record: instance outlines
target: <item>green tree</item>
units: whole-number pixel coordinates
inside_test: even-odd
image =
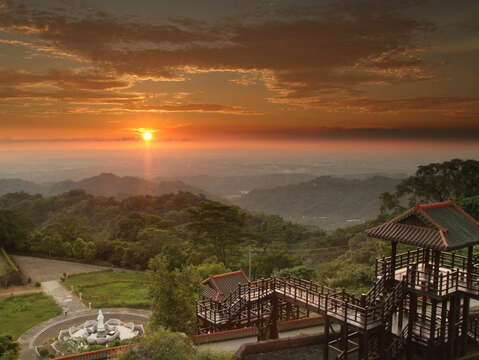
[[[175,332],[171,332],[161,329],[142,338],[140,346],[126,351],[116,356],[114,359],[119,360],[229,360],[231,356],[225,353],[208,350],[197,350],[192,342],[190,338],[181,333]]]
[[[196,331],[196,303],[199,298],[200,279],[195,268],[191,266],[178,267],[164,256],[157,256],[151,260],[149,265],[151,277],[150,294],[152,301],[152,309],[153,313],[149,325],[152,330],[157,330],[163,328],[172,331],[178,331],[193,335]]]
[[[160,329],[153,333],[142,338],[141,345],[137,348],[132,349],[120,354],[116,359],[120,360],[194,360],[196,356],[196,351],[190,338],[181,333],[168,331]]]
[[[57,234],[61,237],[63,241],[67,241],[72,242],[79,238],[88,239],[90,236],[92,230],[88,223],[88,219],[84,216],[64,215],[60,215],[52,224],[47,226],[44,232],[48,234]]]
[[[8,335],[3,335],[5,336],[0,336],[0,359],[3,360],[16,360],[19,352],[19,345],[18,343],[14,341],[12,337]]]
[[[254,262],[254,268],[255,278],[262,277],[269,277],[275,272],[279,271],[286,268],[290,268],[301,265],[301,260],[295,256],[291,254],[289,250],[284,246],[278,245],[280,246],[275,245],[268,248],[264,252],[253,258]]]
[[[396,188],[394,193],[385,193],[381,195],[382,204],[381,208],[382,214],[391,210],[400,210],[400,204],[405,201],[410,206],[422,202],[431,202],[444,201],[450,199],[460,199],[479,195],[479,161],[455,159],[441,163],[434,163],[427,165],[419,166],[414,176],[410,176],[399,183]]]
[[[31,228],[31,225],[27,219],[16,213],[10,210],[0,209],[0,247],[3,247],[7,249],[11,249],[15,248],[18,244],[25,241],[27,237],[29,229]]]
[[[245,239],[245,231],[244,227],[245,221],[245,215],[239,208],[204,199],[197,207],[190,209],[190,222],[187,227],[192,231],[195,241],[195,245],[204,247],[206,251],[211,251],[219,261],[228,266],[230,258]]]
[[[313,280],[315,272],[316,271],[312,268],[308,266],[304,265],[300,265],[290,268],[285,268],[279,271],[275,274],[278,277],[291,277],[303,279],[308,280]]]
[[[213,275],[223,274],[228,272],[231,270],[226,267],[225,267],[223,263],[206,263],[199,265],[196,267],[197,273],[200,279],[203,280]]]
[[[477,220],[479,221],[479,195],[467,198],[462,199],[458,201],[458,205],[460,205],[463,209]]]

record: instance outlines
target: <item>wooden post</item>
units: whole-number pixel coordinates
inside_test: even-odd
[[[408,318],[408,333],[406,353],[406,359],[408,360],[412,360],[413,358],[413,343],[412,345],[413,326],[416,320],[417,310],[417,295],[413,293],[410,293],[409,297],[410,297],[409,311]]]
[[[389,278],[391,282],[391,287],[394,282],[395,276],[396,261],[397,253],[397,242],[395,241],[392,242],[391,251],[391,273],[389,274],[390,276]]]
[[[447,298],[442,301],[441,306],[441,330],[440,339],[441,347],[441,351],[443,355],[443,358],[447,359],[447,347],[445,343],[445,339],[446,333],[447,331],[446,326],[447,308],[448,302]]]
[[[270,339],[277,339],[279,338],[278,325],[277,327],[278,321],[278,299],[277,295],[273,293],[271,300],[272,306],[270,321],[270,332],[269,330]]]
[[[399,304],[398,309],[398,323],[397,321],[398,333],[400,334],[402,332],[403,326],[404,306],[404,300],[405,302],[404,298]]]
[[[433,286],[435,290],[438,289],[439,278],[440,266],[440,260],[441,252],[438,250],[434,250],[434,259],[433,278]],[[440,290],[438,293],[440,294]]]
[[[437,300],[433,298],[431,300],[431,321],[430,332],[429,347],[431,351],[434,348],[435,344],[436,323],[437,307]]]
[[[430,269],[430,249],[424,249],[424,267],[423,271],[427,273]]]
[[[348,359],[348,347],[349,343],[348,336],[348,329],[346,321],[345,321],[341,328],[342,334],[343,347],[344,351],[344,355],[343,359],[346,360]]]
[[[360,349],[359,360],[368,360],[369,350],[368,346],[369,344],[369,334],[367,330],[365,330],[362,334],[361,344]]]
[[[458,307],[457,304],[457,294],[454,294],[450,299],[449,317],[448,322],[449,322],[448,337],[448,358],[452,357],[455,351],[455,344],[457,331],[456,327]]]
[[[473,246],[469,246],[468,249],[467,268],[467,286],[469,289],[472,287],[472,283],[473,263]]]
[[[329,318],[327,314],[325,314],[324,317],[324,341],[323,348],[324,356],[324,360],[328,360],[329,358],[329,331],[330,323]]]
[[[466,354],[467,348],[468,338],[467,331],[468,333],[469,316],[470,300],[469,296],[465,295],[463,299],[463,312],[462,317],[461,346],[460,355],[463,356]]]

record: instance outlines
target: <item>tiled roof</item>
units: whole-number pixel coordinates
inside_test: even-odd
[[[430,204],[417,205],[395,218],[381,225],[366,230],[366,234],[371,237],[391,241],[399,242],[425,248],[429,248],[441,250],[452,250],[465,247],[479,243],[479,222],[473,218],[451,200],[449,201]]]
[[[249,279],[246,275],[243,270],[238,270],[238,271],[217,275],[210,276],[210,277],[202,282],[203,285],[205,285],[202,292],[203,296],[215,300],[220,301],[227,296],[238,287],[239,284],[249,282]]]

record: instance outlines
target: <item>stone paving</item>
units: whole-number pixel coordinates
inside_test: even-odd
[[[55,301],[63,310],[63,312],[67,311],[67,314],[84,311],[88,310],[88,307],[82,302],[78,296],[73,293],[63,285],[60,281],[56,280],[49,281],[43,282],[41,284],[42,289],[46,295],[52,296]]]

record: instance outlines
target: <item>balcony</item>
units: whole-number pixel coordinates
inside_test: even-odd
[[[470,294],[470,295],[479,296],[479,265],[476,265],[477,259],[473,258],[473,264],[469,271],[467,257],[448,252],[440,252],[439,263],[439,270],[436,278],[434,275],[433,252],[428,249],[420,249],[396,255],[395,269],[392,269],[392,257],[385,257],[376,260],[375,272],[377,279],[381,279],[385,275],[394,273],[395,280],[399,281],[406,280],[408,287],[421,292],[442,297],[458,291]]]

